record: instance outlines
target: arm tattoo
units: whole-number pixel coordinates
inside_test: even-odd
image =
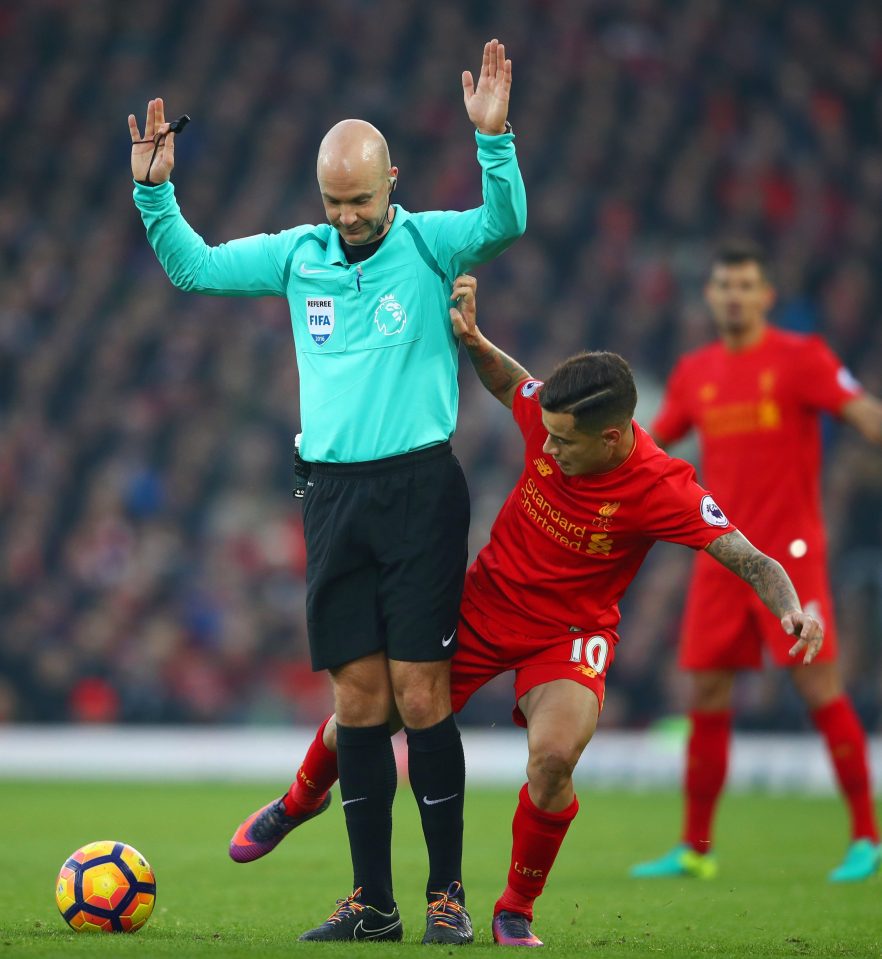
[[[788,612],[802,609],[793,585],[782,566],[776,561],[758,550],[737,530],[719,537],[707,547],[707,552],[719,562],[752,586],[761,600],[776,617],[780,618]]]
[[[505,402],[505,395],[530,374],[514,360],[496,347],[487,338],[481,337],[477,344],[466,344],[467,352],[481,382],[491,393]]]

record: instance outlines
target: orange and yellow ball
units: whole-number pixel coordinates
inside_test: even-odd
[[[105,840],[87,844],[74,852],[61,867],[56,884],[56,902],[64,920],[77,932],[134,932],[143,926],[153,911],[156,895],[155,875],[147,860],[134,848],[122,842]]]

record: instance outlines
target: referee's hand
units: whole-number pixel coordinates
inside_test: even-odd
[[[508,113],[512,74],[512,61],[506,58],[504,45],[494,38],[484,45],[482,66],[476,86],[471,71],[464,71],[462,75],[464,102],[470,119],[481,134],[496,135],[504,133]]]
[[[137,181],[146,181],[149,168],[149,178],[152,185],[168,181],[174,166],[174,146],[175,134],[168,132],[169,125],[164,119],[164,103],[161,97],[148,101],[146,121],[142,139],[135,116],[131,113],[127,119],[132,142],[131,165],[133,178]],[[151,167],[151,161],[157,140],[161,141]]]

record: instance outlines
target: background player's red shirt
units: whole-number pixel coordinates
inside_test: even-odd
[[[756,547],[782,561],[788,558],[791,543],[804,539],[809,556],[823,557],[825,541],[820,502],[821,439],[819,413],[826,411],[837,415],[845,403],[860,394],[860,388],[821,339],[768,328],[758,345],[740,352],[729,351],[719,342],[693,352],[681,359],[670,378],[662,406],[652,426],[652,433],[664,445],[677,440],[694,427],[700,437],[702,482],[706,482],[725,505],[730,518]]]
[[[520,633],[541,637],[558,635],[571,629],[586,630],[615,627],[620,617],[618,603],[653,543],[660,538],[699,549],[734,529],[708,492],[697,484],[693,467],[664,453],[635,422],[635,447],[626,461],[607,473],[567,477],[542,450],[547,434],[542,424],[537,381],[529,380],[517,389],[512,411],[526,441],[525,468],[492,527],[490,540],[467,573],[465,602],[473,602],[494,619]]]

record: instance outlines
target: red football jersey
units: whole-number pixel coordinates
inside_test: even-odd
[[[518,633],[546,637],[568,632],[615,627],[620,618],[618,603],[655,540],[667,540],[700,549],[734,528],[706,490],[697,484],[692,466],[663,452],[635,422],[635,446],[626,461],[606,473],[567,477],[542,450],[548,432],[543,427],[537,393],[540,382],[528,379],[516,391],[512,412],[525,438],[525,469],[492,526],[490,541],[480,552],[467,574],[465,601],[477,604],[485,613]]]
[[[670,378],[662,406],[652,426],[652,433],[664,445],[676,440],[695,427],[700,437],[702,481],[707,483],[724,504],[733,522],[756,547],[782,561],[793,555],[823,555],[825,543],[820,496],[821,439],[820,412],[839,413],[845,403],[860,394],[860,387],[821,339],[769,328],[756,346],[734,353],[718,342],[688,354],[678,364]]]

